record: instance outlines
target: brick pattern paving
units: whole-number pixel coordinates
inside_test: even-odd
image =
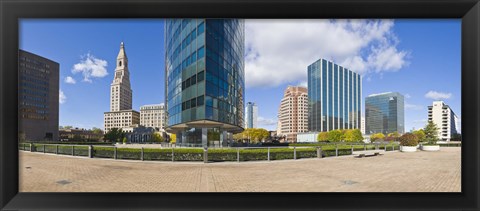
[[[308,159],[276,161],[207,163],[180,162],[130,161],[86,158],[27,152],[20,151],[20,192],[299,192],[457,192],[461,192],[461,151],[459,147],[443,148],[438,152],[426,152],[420,151],[413,153],[387,152],[380,156],[360,158],[349,156],[315,159]]]

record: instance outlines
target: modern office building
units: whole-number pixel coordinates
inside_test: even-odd
[[[26,51],[19,50],[18,94],[19,136],[21,140],[32,141],[58,141],[59,111],[59,64],[53,61]]]
[[[309,100],[308,104],[309,108],[308,119],[308,131],[317,132],[328,131],[338,129],[360,129],[362,80],[361,76],[357,73],[325,59],[320,59],[308,66],[308,94]]]
[[[111,83],[110,94],[110,112],[104,112],[104,125],[105,129],[104,132],[106,133],[113,128],[120,128],[118,129],[128,128],[134,125],[138,125],[140,122],[140,113],[132,109],[132,90],[130,85],[130,81],[128,63],[128,59],[125,51],[125,47],[123,42],[121,42],[119,52],[117,57],[116,66],[113,82]]]
[[[246,107],[245,110],[245,128],[257,128],[258,109],[257,105],[253,102],[248,102]]]
[[[162,102],[161,104],[147,105],[141,106],[140,109],[140,125],[147,127],[155,128],[156,131],[164,131],[167,118],[165,110],[165,106]]]
[[[245,82],[244,64],[245,32],[244,20],[238,19],[166,19],[165,26],[166,66],[165,70],[166,86],[165,92],[168,117],[167,132],[177,134],[176,146],[208,146],[219,145],[226,146],[230,134],[243,131],[244,123],[244,108]]]
[[[451,108],[442,101],[434,101],[432,106],[428,106],[428,121],[433,121],[439,129],[438,134],[439,139],[443,141],[450,141],[452,135],[458,132],[459,125],[458,124],[458,118]]]
[[[308,101],[307,88],[303,87],[293,86],[288,86],[284,93],[284,96],[281,101],[279,112],[279,117],[278,121],[280,122],[280,136],[286,137],[286,142],[297,142],[297,134],[309,131],[308,130]]]
[[[404,96],[397,92],[387,92],[385,93],[373,94],[366,97],[365,102],[365,130],[366,134],[382,133],[386,135],[389,133],[396,132],[402,134],[405,132],[404,109]]]

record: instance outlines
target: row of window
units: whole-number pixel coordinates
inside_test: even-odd
[[[182,103],[182,111],[199,106],[205,105],[204,104],[204,95],[202,95],[195,98],[193,98]]]
[[[193,85],[204,80],[204,71],[202,71],[195,75],[194,75],[182,82],[182,90],[184,90]]]

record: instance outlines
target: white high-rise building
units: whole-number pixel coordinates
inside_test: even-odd
[[[362,116],[361,119],[361,128],[360,129],[362,134],[365,134],[366,130],[365,129],[366,126],[365,121],[365,116]]]
[[[248,102],[246,107],[245,110],[245,128],[257,128],[258,108],[258,106],[253,102]]]
[[[156,129],[158,131],[164,131],[165,129],[165,123],[167,118],[166,115],[165,110],[165,106],[162,102],[161,104],[147,105],[141,106],[140,109],[140,125],[147,127],[151,127]]]
[[[308,132],[308,101],[307,88],[303,87],[288,86],[284,93],[284,96],[281,101],[278,118],[278,125],[280,129],[277,129],[277,135],[286,136],[286,141],[291,142],[296,142],[298,133]]]
[[[458,123],[458,118],[455,114],[451,108],[442,101],[434,101],[432,106],[428,106],[428,121],[433,121],[439,129],[438,136],[440,140],[445,141],[450,141],[453,134],[457,133],[457,128],[459,128]]]
[[[120,45],[120,50],[117,57],[115,73],[113,81],[111,85],[110,92],[110,112],[104,112],[104,121],[105,133],[114,128],[124,129],[130,128],[139,124],[140,122],[140,113],[132,109],[132,90],[130,84],[128,65],[128,59],[125,50],[124,44],[122,41]]]

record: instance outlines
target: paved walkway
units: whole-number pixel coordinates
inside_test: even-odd
[[[461,152],[459,147],[446,147],[437,152],[425,152],[421,151],[413,153],[387,152],[380,156],[361,158],[346,156],[329,158],[276,161],[246,162],[238,163],[234,162],[212,163],[207,164],[197,163],[105,160],[53,155],[20,151],[20,192],[27,192],[252,192],[362,192],[461,192]]]

